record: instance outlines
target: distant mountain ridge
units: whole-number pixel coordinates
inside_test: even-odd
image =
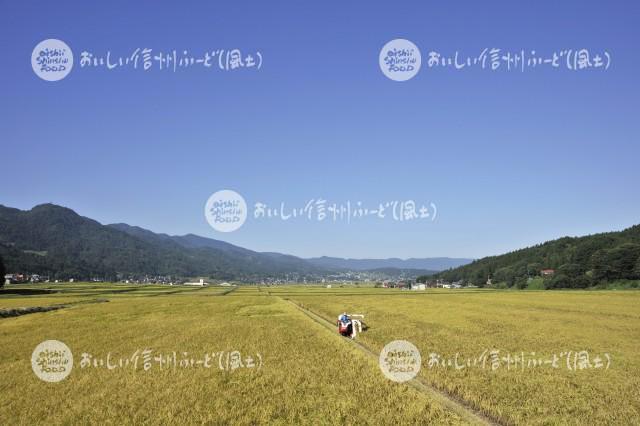
[[[401,259],[397,258],[379,259],[361,259],[341,258],[322,256],[324,257],[308,258],[306,260],[317,266],[323,267],[345,269],[359,271],[388,268],[440,271],[461,266],[473,262],[474,259],[441,257],[433,258],[417,258]]]
[[[157,234],[139,227],[121,223],[106,225],[150,242],[170,242],[189,250],[206,251],[213,253],[223,253],[228,256],[251,265],[263,273],[272,273],[276,272],[283,274],[288,272],[293,273],[308,274],[324,272],[323,269],[294,256],[279,253],[257,252],[222,241],[190,234],[182,236],[170,236],[166,234]]]
[[[286,254],[254,251],[222,241],[190,234],[179,236],[173,236],[122,223],[103,225],[96,221],[79,215],[71,209],[52,204],[43,204],[26,211],[0,205],[0,253],[8,270],[49,275],[53,278],[84,278],[97,277],[115,279],[132,275],[180,276],[184,277],[203,276],[223,279],[254,280],[270,277],[315,277],[348,271],[376,270],[398,276],[419,272],[430,273],[438,269],[426,259],[401,260],[393,259],[352,261],[351,259],[321,258],[309,260]],[[438,259],[436,265],[450,266]]]

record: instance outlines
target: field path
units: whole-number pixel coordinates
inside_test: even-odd
[[[464,401],[452,395],[450,395],[432,386],[419,377],[410,380],[406,383],[415,389],[425,394],[462,418],[462,419],[471,424],[488,425],[499,425],[504,424],[474,409]],[[289,299],[278,296],[274,296],[279,299],[294,306],[298,310],[312,320],[331,331],[333,335],[353,345],[367,355],[377,360],[379,356],[366,346],[355,340],[343,338],[336,334],[335,325],[320,316]]]

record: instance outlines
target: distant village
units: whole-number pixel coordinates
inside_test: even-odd
[[[369,278],[359,279],[361,275],[348,273],[347,276],[339,275],[312,280],[305,277],[299,278],[290,277],[281,279],[273,278],[266,278],[262,280],[239,282],[244,285],[264,285],[271,286],[297,284],[322,285],[331,288],[332,286],[357,285],[361,284],[381,288],[394,288],[406,290],[425,290],[429,288],[446,288],[450,289],[467,288],[477,287],[463,282],[447,282],[443,280],[436,279],[425,282],[417,282],[416,279],[374,280]],[[201,286],[213,285],[228,286],[234,285],[227,281],[204,278],[191,279],[168,276],[152,276],[146,275],[138,277],[133,276],[114,281],[122,284],[159,285],[178,285]],[[4,285],[39,283],[61,283],[90,282],[94,283],[111,282],[102,278],[78,279],[71,278],[64,280],[52,280],[47,275],[14,273],[4,275]],[[489,279],[488,284],[492,284]]]
[[[429,280],[424,283],[417,282],[412,280],[406,280],[408,281],[390,282],[383,282],[381,287],[386,288],[398,288],[414,290],[425,290],[428,288],[448,288],[452,289],[465,288],[477,288],[477,286],[467,284],[461,281],[452,283],[441,280]]]
[[[214,279],[209,277],[185,277],[158,275],[119,275],[115,277],[91,276],[69,277],[51,277],[47,275],[20,273],[11,273],[4,276],[4,284],[45,283],[84,282],[117,282],[127,284],[187,285],[199,285],[202,278],[204,279],[204,283],[219,284],[228,281],[234,281],[242,284],[255,285],[315,284],[325,284],[345,285],[359,283],[388,288],[412,288],[415,284],[418,273],[399,270],[389,272],[373,271],[344,271],[321,274],[284,273],[278,276],[253,277],[242,277],[223,279]],[[439,283],[429,283],[429,287],[437,287]]]
[[[97,283],[106,282],[112,282],[103,278],[96,277],[87,279],[76,279],[72,278],[64,279],[52,279],[48,276],[36,274],[13,273],[4,275],[4,284],[48,283],[63,283],[86,282],[93,282]],[[131,284],[165,284],[169,285],[186,283],[187,279],[181,279],[173,278],[170,276],[144,276],[123,278],[115,282]]]
[[[128,284],[180,285],[202,286],[211,285],[230,285],[229,280],[243,285],[266,285],[271,286],[297,284],[322,285],[327,287],[349,285],[363,285],[381,288],[393,288],[411,290],[424,290],[431,288],[457,289],[462,288],[478,288],[476,286],[464,281],[449,282],[445,280],[424,278],[419,283],[417,277],[402,273],[393,278],[389,278],[387,274],[369,271],[348,271],[324,275],[315,275],[307,276],[294,273],[290,274],[285,274],[281,277],[266,277],[262,279],[250,279],[230,280],[213,279],[209,277],[182,277],[158,275],[140,275],[120,276],[115,280],[110,280],[104,277],[53,279],[45,275],[19,273],[5,274],[2,284],[6,285],[17,284],[36,283],[113,282]],[[553,277],[555,269],[543,269],[539,271],[541,277],[546,278]],[[493,287],[492,278],[488,277],[484,287]]]

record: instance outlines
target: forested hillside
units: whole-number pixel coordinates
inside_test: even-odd
[[[493,284],[503,283],[510,287],[516,286],[520,288],[526,287],[530,278],[540,276],[542,270],[551,269],[545,276],[545,288],[584,288],[599,284],[620,280],[631,280],[640,279],[640,224],[619,232],[611,232],[579,237],[566,237],[498,256],[485,257],[467,265],[441,272],[434,277],[452,282],[461,280],[480,286],[485,286],[489,278]]]

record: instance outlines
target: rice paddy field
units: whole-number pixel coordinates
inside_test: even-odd
[[[0,311],[55,306],[55,311],[22,313],[0,319],[0,424],[73,424],[77,423],[152,424],[400,424],[640,424],[640,293],[636,291],[543,291],[431,290],[417,292],[352,286],[331,289],[318,286],[202,287],[72,283],[68,284],[16,285],[0,290]],[[378,354],[392,340],[408,340],[420,350],[422,366],[415,380],[401,384],[387,379],[379,369]],[[31,355],[37,345],[46,340],[64,341],[73,354],[73,368],[64,380],[52,383],[41,380],[32,370]],[[366,330],[353,341],[338,335],[332,326],[342,311],[365,315]]]

